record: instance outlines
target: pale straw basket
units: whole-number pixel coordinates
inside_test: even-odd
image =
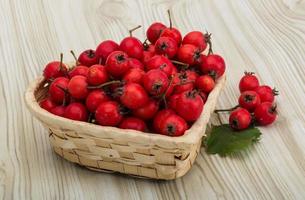
[[[25,98],[27,106],[33,115],[48,129],[50,141],[56,153],[67,160],[97,171],[116,172],[136,176],[157,179],[175,179],[184,175],[191,167],[200,150],[202,138],[205,136],[205,130],[209,120],[210,116],[214,109],[219,95],[225,83],[225,74],[217,82],[216,86],[210,94],[200,117],[184,135],[179,137],[173,137],[150,133],[146,133],[133,130],[129,130],[112,127],[106,127],[84,122],[74,121],[54,115],[39,107],[39,103],[47,94],[47,88],[43,87],[45,83],[44,77],[40,77],[30,83],[25,94]]]

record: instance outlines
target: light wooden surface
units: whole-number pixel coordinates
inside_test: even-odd
[[[219,199],[305,199],[305,42],[305,0],[214,0],[175,1],[167,0],[146,1],[80,0],[22,0],[0,0],[0,27],[0,164],[0,198],[5,199]],[[128,34],[128,29],[142,23],[145,29],[154,20],[167,22],[166,9],[171,8],[174,24],[184,33],[195,29],[213,32],[214,51],[224,56],[228,67],[228,83],[218,103],[218,107],[229,107],[235,105],[238,94],[237,84],[244,70],[256,71],[263,83],[277,86],[281,94],[278,99],[279,119],[273,126],[261,128],[263,135],[259,144],[245,152],[224,158],[207,155],[203,149],[191,171],[182,178],[175,181],[154,181],[138,179],[124,176],[92,172],[69,163],[54,154],[50,146],[46,132],[38,121],[33,118],[27,110],[24,103],[23,94],[29,82],[42,72],[44,65],[49,61],[57,58],[60,52],[64,52],[68,61],[72,59],[68,53],[71,48],[78,52],[87,48],[94,48],[100,41],[110,38],[118,41]],[[134,33],[144,40],[144,28]]]

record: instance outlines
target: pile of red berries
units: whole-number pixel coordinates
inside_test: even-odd
[[[56,115],[74,120],[91,122],[104,126],[112,126],[124,129],[131,129],[148,132],[153,132],[173,136],[180,136],[199,118],[209,93],[213,90],[216,80],[225,73],[225,63],[222,57],[213,53],[211,47],[210,34],[194,31],[188,33],[182,38],[180,31],[171,25],[168,27],[161,23],[155,22],[146,31],[147,40],[143,43],[137,38],[132,36],[132,32],[140,26],[130,31],[130,36],[125,38],[118,44],[111,40],[104,41],[97,46],[96,50],[86,50],[80,54],[74,67],[70,70],[62,61],[53,61],[46,65],[43,75],[48,82],[48,97],[40,102],[41,107]]]
[[[277,116],[275,100],[275,97],[279,92],[267,85],[260,85],[258,79],[253,72],[245,72],[245,74],[240,81],[239,85],[239,89],[241,93],[238,100],[239,104],[238,104],[237,108],[232,111],[229,118],[229,122],[231,127],[236,130],[241,130],[246,129],[252,124],[264,126],[268,125],[274,122]]]

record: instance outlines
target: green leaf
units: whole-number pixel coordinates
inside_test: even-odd
[[[238,152],[245,149],[251,145],[255,142],[259,140],[261,133],[258,128],[252,127],[249,128],[245,130],[239,131],[235,131],[228,125],[230,124],[222,124],[224,125],[217,126],[213,126],[211,132],[205,141],[206,149],[207,153],[214,154],[218,154],[222,156],[227,156],[225,155],[231,154],[235,152]]]

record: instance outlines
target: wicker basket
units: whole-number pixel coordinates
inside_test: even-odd
[[[68,160],[93,170],[101,171],[116,172],[142,177],[157,179],[174,179],[183,176],[191,167],[196,157],[200,150],[201,141],[211,114],[213,111],[219,94],[223,87],[225,82],[225,76],[222,76],[217,82],[216,86],[210,94],[200,117],[184,135],[179,137],[171,137],[157,134],[145,133],[133,130],[126,130],[113,127],[105,127],[84,122],[74,121],[54,115],[39,107],[38,102],[46,96],[48,88],[44,88],[45,81],[42,76],[32,82],[29,86],[25,94],[26,103],[29,109],[34,115],[49,131],[49,137],[52,145],[56,153]]]

